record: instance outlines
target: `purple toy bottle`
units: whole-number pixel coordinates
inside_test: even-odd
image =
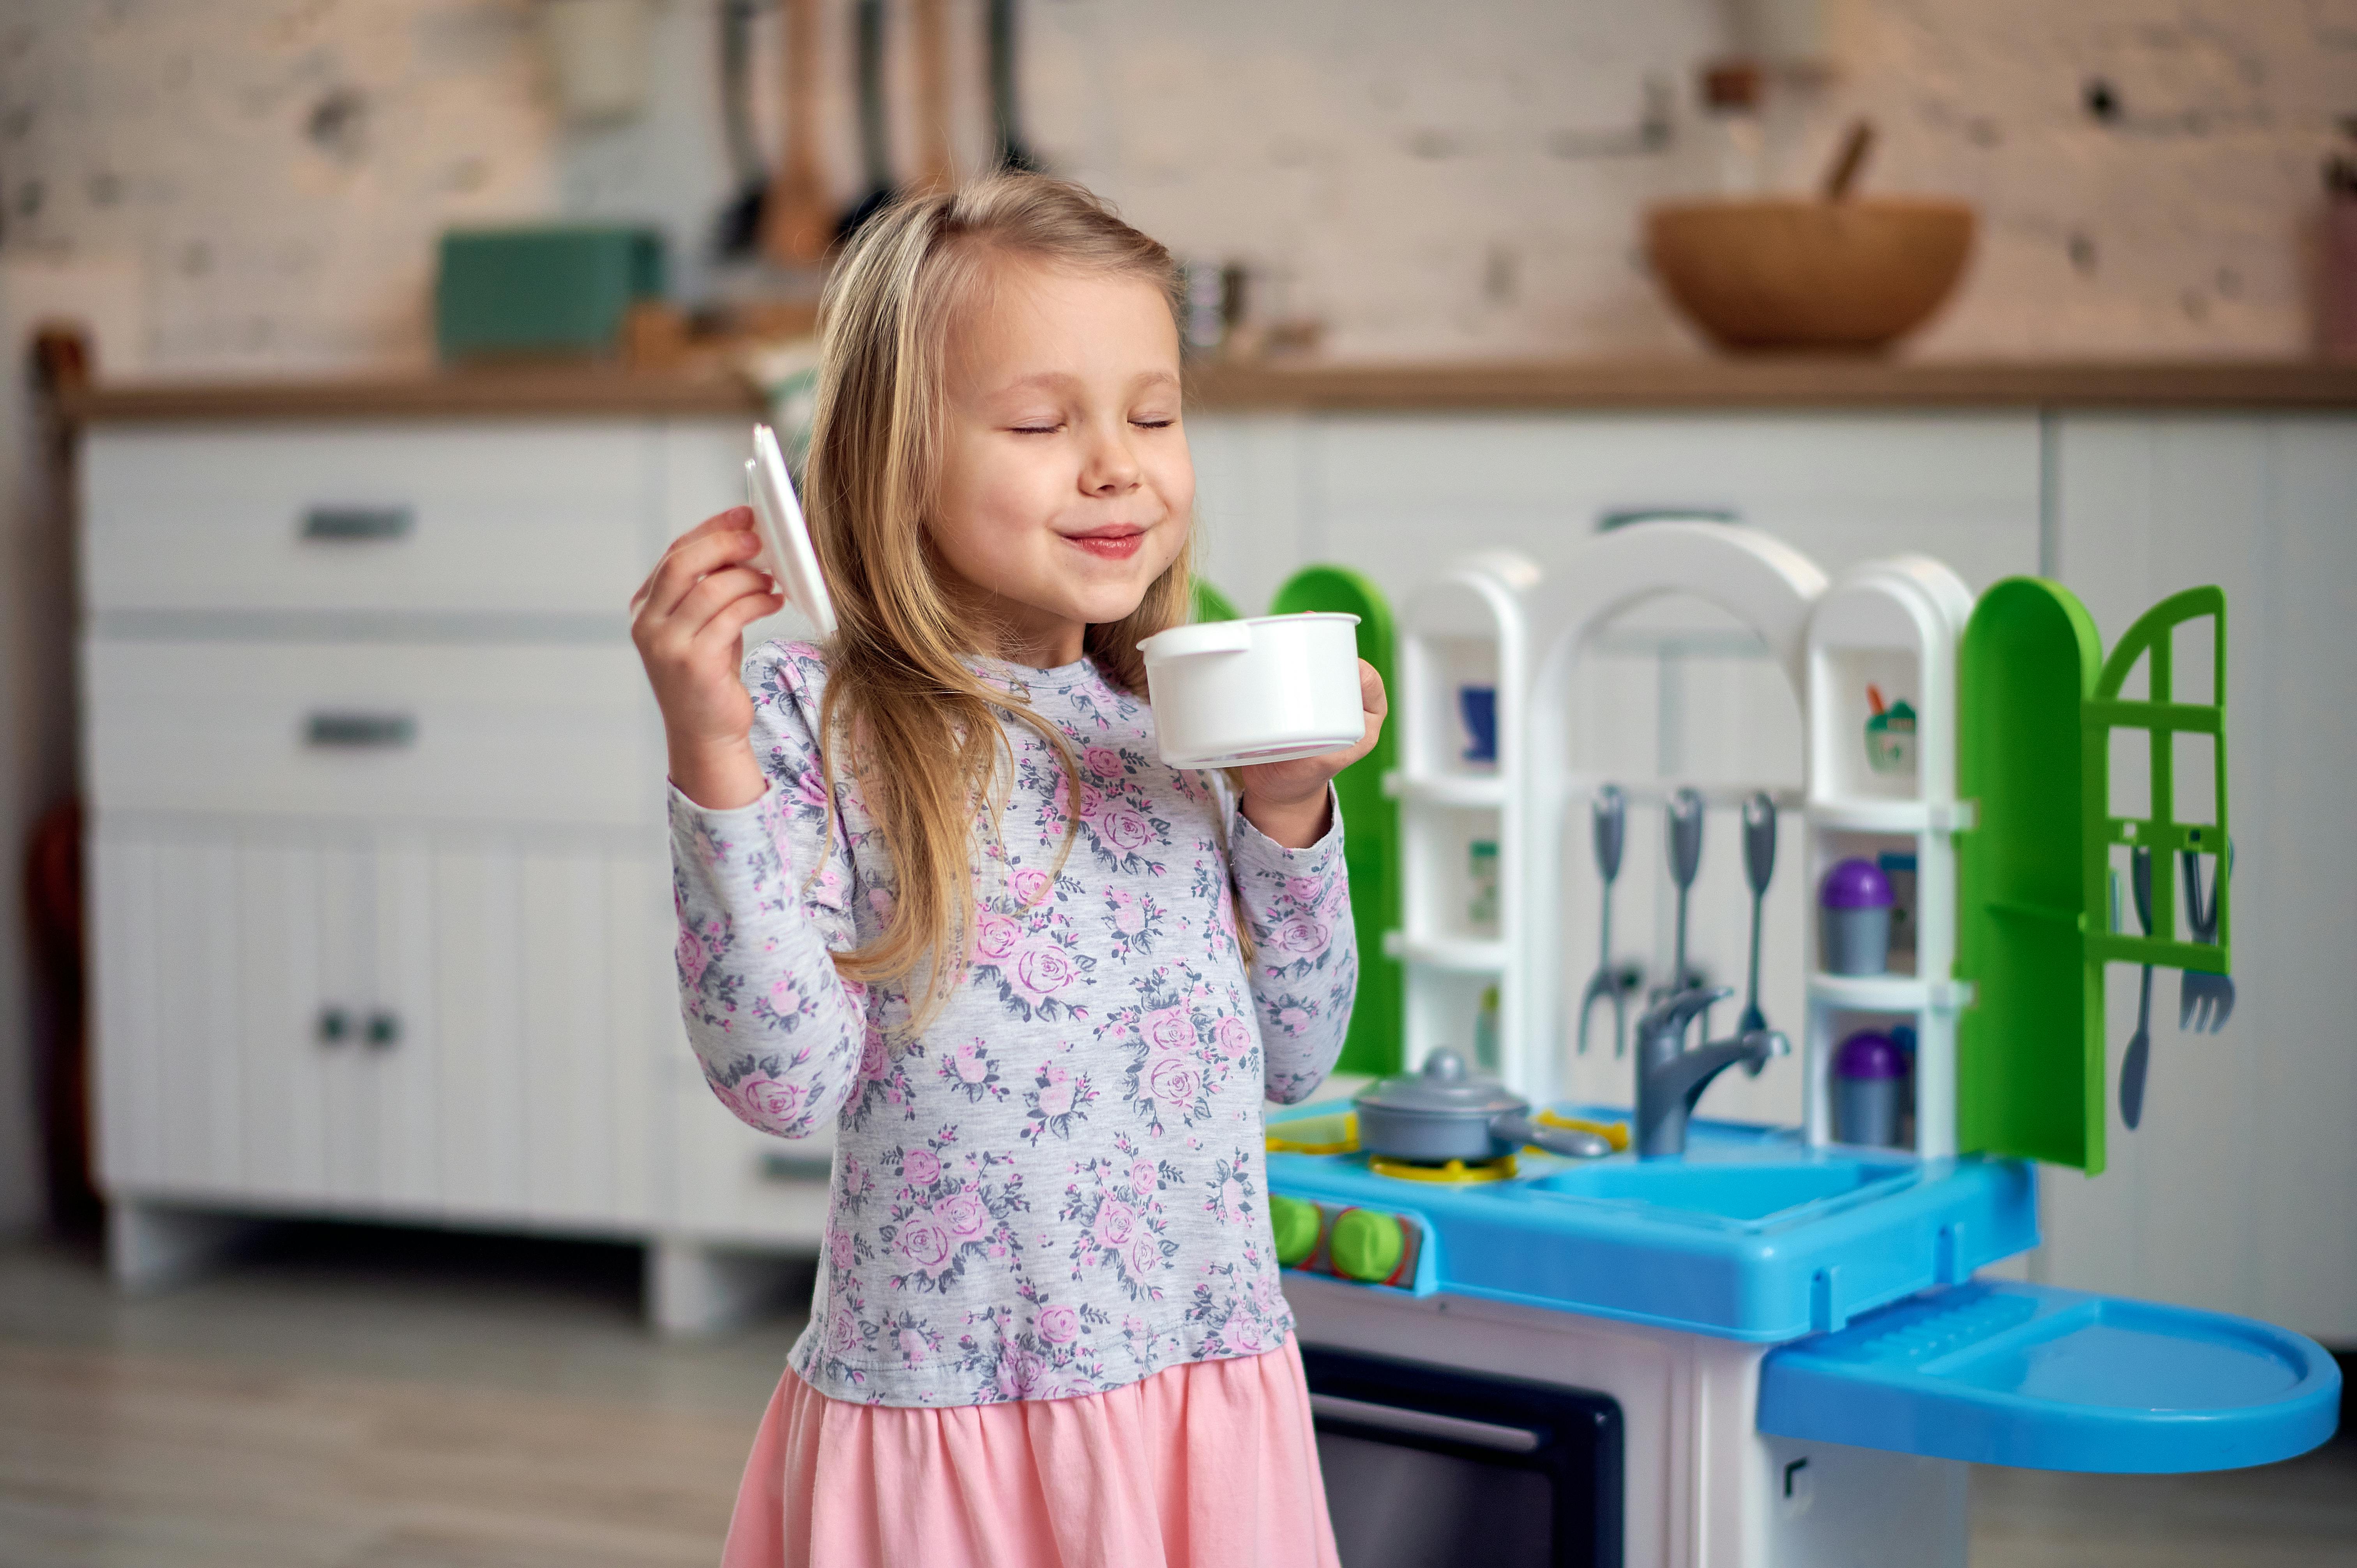
[[[1825,972],[1842,975],[1873,975],[1887,972],[1894,892],[1888,879],[1874,863],[1858,857],[1838,862],[1826,875],[1821,886],[1822,924],[1821,958]]]

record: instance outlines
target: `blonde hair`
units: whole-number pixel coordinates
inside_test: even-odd
[[[937,498],[951,327],[985,291],[993,266],[1010,260],[1143,280],[1160,289],[1177,313],[1180,279],[1170,253],[1077,184],[1008,171],[888,207],[859,228],[832,273],[821,302],[822,353],[805,486],[809,522],[838,618],[820,722],[823,778],[832,811],[838,759],[856,779],[894,866],[898,885],[890,916],[877,939],[834,960],[846,979],[906,987],[912,1003],[900,1032],[920,1030],[963,973],[975,916],[976,815],[985,805],[996,832],[1006,740],[997,717],[1002,711],[1034,732],[1056,752],[1072,806],[1079,798],[1078,761],[1067,738],[1021,697],[979,679],[964,657],[985,650],[992,628],[975,623],[940,581],[923,526]],[[1086,627],[1083,649],[1108,680],[1136,695],[1146,692],[1138,641],[1188,618],[1190,551],[1184,546],[1125,620]],[[1059,869],[1078,834],[1077,811],[1069,811]]]

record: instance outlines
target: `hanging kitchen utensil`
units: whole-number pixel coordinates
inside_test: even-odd
[[[842,216],[836,225],[837,237],[847,240],[871,217],[889,204],[896,194],[891,177],[884,82],[886,45],[884,0],[858,0],[855,14],[856,110],[865,192]]]
[[[912,189],[927,196],[952,189],[955,184],[954,155],[949,130],[949,44],[943,0],[911,0],[910,17],[914,48],[917,108],[918,174]]]
[[[714,248],[723,258],[751,254],[759,244],[769,176],[758,147],[750,104],[751,20],[759,0],[722,0],[718,19],[720,105],[724,141],[737,192],[721,212],[715,225]]]
[[[818,0],[782,0],[786,141],[780,164],[760,202],[761,249],[771,261],[785,265],[809,265],[823,260],[833,237],[828,204],[819,166],[817,106],[819,28]]]
[[[2140,966],[2138,1023],[2123,1057],[2120,1070],[2119,1101],[2123,1122],[2131,1131],[2140,1124],[2150,1047],[2149,1021],[2153,965]],[[2143,934],[2149,939],[2153,934],[2151,850],[2146,846],[2136,846],[2132,853],[2131,882],[2135,905]]]
[[[1592,803],[1592,833],[1595,857],[1602,888],[1599,929],[1599,958],[1582,999],[1577,1049],[1583,1056],[1587,1048],[1589,1017],[1597,1002],[1609,997],[1614,1013],[1615,1058],[1626,1056],[1626,996],[1612,961],[1611,908],[1613,888],[1620,868],[1625,838],[1626,800],[1623,790],[1608,783],[1598,790]]]
[[[2189,968],[2180,971],[2180,1031],[2215,1033],[2222,1029],[2232,1015],[2236,998],[2235,983],[2231,976]],[[2215,944],[2217,938],[2217,888],[2214,884],[2204,897],[2199,852],[2189,850],[2180,852],[2190,934],[2195,943]],[[2230,838],[2220,881],[2233,876],[2233,845]]]
[[[1773,800],[1762,790],[1745,802],[1742,811],[1745,866],[1748,883],[1752,896],[1747,1003],[1738,1022],[1738,1034],[1764,1030],[1768,1026],[1759,1002],[1763,900],[1773,872],[1777,838],[1777,814]]]
[[[1029,172],[1037,172],[1042,167],[1022,139],[1018,125],[1017,99],[1017,20],[1015,0],[989,0],[986,22],[987,65],[999,167]]]
[[[1689,895],[1699,868],[1705,805],[1697,790],[1683,787],[1670,799],[1664,812],[1670,873],[1676,893],[1673,956],[1668,983],[1653,992],[1651,998],[1656,1002],[1701,983],[1687,963]]]
[[[1444,1047],[1432,1051],[1420,1072],[1384,1079],[1355,1095],[1360,1150],[1379,1157],[1426,1163],[1485,1161],[1512,1154],[1527,1144],[1569,1158],[1597,1158],[1613,1152],[1610,1141],[1597,1133],[1534,1122],[1528,1101],[1494,1079],[1472,1070],[1459,1051]]]

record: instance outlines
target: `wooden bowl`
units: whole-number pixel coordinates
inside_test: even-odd
[[[1871,350],[1884,347],[1922,323],[1950,294],[1969,254],[1975,229],[1975,211],[1960,202],[1885,198],[1840,200],[1763,199],[1684,203],[1655,208],[1648,214],[1648,246],[1653,271],[1674,301],[1720,346],[1738,350],[1799,349]]]

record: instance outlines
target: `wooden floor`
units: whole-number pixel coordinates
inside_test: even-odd
[[[645,1334],[639,1318],[634,1251],[347,1227],[294,1229],[210,1281],[141,1301],[117,1299],[91,1257],[50,1245],[0,1251],[0,1565],[33,1568],[705,1568],[715,1562],[744,1455],[799,1322],[785,1316],[716,1343],[667,1345]],[[1974,1568],[2287,1568],[2357,1563],[2357,1444],[2341,1443],[2284,1466],[2194,1478],[2083,1477],[1984,1469],[1975,1480]]]

